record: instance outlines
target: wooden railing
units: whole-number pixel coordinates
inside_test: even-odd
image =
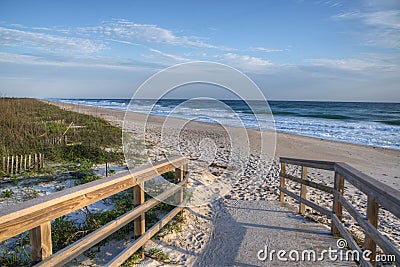
[[[285,194],[295,199],[299,202],[299,213],[305,215],[305,206],[308,206],[330,219],[331,219],[331,231],[336,236],[340,235],[345,238],[350,249],[357,250],[360,256],[362,254],[362,249],[372,251],[370,257],[372,262],[367,261],[360,257],[360,262],[362,266],[370,266],[376,264],[374,261],[376,254],[376,245],[378,245],[386,255],[394,255],[396,263],[400,266],[400,252],[394,244],[377,230],[378,220],[378,212],[380,205],[388,211],[392,213],[395,217],[400,218],[400,192],[386,185],[359,171],[345,163],[339,162],[318,161],[280,157],[281,166],[280,179],[280,201],[284,202]],[[350,183],[367,196],[367,203],[366,218],[344,197],[345,181]],[[364,238],[364,247],[360,248],[342,222],[343,216],[342,217],[343,206],[356,221],[366,234]],[[333,195],[332,209],[324,208],[306,198],[307,186],[320,190]],[[332,187],[314,182],[307,179],[307,168],[311,168],[327,170],[334,172],[334,186]],[[301,178],[290,175],[286,171],[287,164],[301,166]],[[299,195],[287,189],[286,184],[286,179],[302,184]]]
[[[6,240],[26,231],[29,231],[30,245],[30,255],[32,263],[38,263],[34,266],[61,266],[78,256],[91,247],[134,220],[134,232],[136,240],[132,243],[106,265],[109,266],[119,266],[141,247],[177,214],[184,208],[179,205],[149,229],[145,231],[145,212],[174,194],[176,203],[181,203],[183,199],[183,191],[182,187],[186,185],[187,157],[177,157],[166,161],[159,162],[155,165],[148,165],[135,169],[132,173],[126,172],[105,178],[48,195],[0,210],[0,241]],[[133,203],[137,207],[105,225],[72,244],[52,255],[51,220],[55,219],[115,194],[132,187],[134,191]],[[144,202],[144,195],[143,186],[144,182],[161,174],[175,169],[175,176],[177,184],[156,197]]]

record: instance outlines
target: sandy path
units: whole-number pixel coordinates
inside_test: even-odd
[[[296,250],[300,252],[311,249],[315,250],[318,255],[322,250],[331,248],[337,250],[336,241],[330,233],[329,229],[321,225],[310,221],[284,208],[278,203],[274,201],[241,201],[225,200],[215,204],[219,206],[214,219],[214,229],[204,251],[198,257],[194,265],[199,267],[208,266],[241,266],[245,267],[256,266],[309,266],[311,263],[306,261],[290,262],[279,261],[275,254],[271,262],[268,258],[264,261],[257,259],[257,254],[259,250],[264,250],[267,245],[268,251],[275,250],[286,250],[288,254],[290,250]],[[331,262],[327,256],[324,261],[311,262],[313,266],[357,266],[352,262]],[[259,254],[263,258],[265,254]]]

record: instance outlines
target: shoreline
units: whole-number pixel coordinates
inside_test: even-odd
[[[376,149],[376,148],[383,149],[387,149],[391,150],[400,151],[400,147],[382,146],[375,144],[370,144],[359,142],[360,143],[353,142],[350,140],[343,140],[332,138],[328,138],[321,136],[309,134],[310,135],[294,132],[289,132],[281,130],[275,129],[274,131],[278,133],[293,135],[297,136],[314,138],[320,140],[331,141],[341,143],[356,145],[370,147]],[[117,111],[126,112],[126,109],[120,109],[109,106],[88,105],[81,103],[74,103],[62,102],[57,100],[47,99],[40,99],[43,101],[48,101],[53,103],[57,103],[77,105],[104,109]],[[330,101],[282,101],[278,100],[276,102],[308,102],[325,103]],[[170,117],[172,118],[180,120],[188,120],[187,118],[175,117]],[[229,125],[225,125],[226,127],[235,128],[240,128],[240,126]],[[374,102],[342,102],[345,103],[376,103]],[[148,115],[140,112],[133,111],[128,111],[137,114],[141,114]],[[156,114],[158,115],[150,115],[152,116],[167,117],[169,116],[162,115]],[[276,119],[273,117],[277,115],[272,113],[274,124],[276,124]],[[256,130],[261,130],[256,128],[249,127],[245,129]],[[216,124],[218,123],[208,122],[207,121],[203,123],[210,124]],[[265,129],[260,129],[267,132],[273,130]],[[400,103],[393,102],[393,103],[386,103],[388,104],[400,104]],[[375,102],[381,104],[387,104],[384,102]],[[86,99],[89,100],[101,100],[99,99]],[[125,99],[114,99],[117,100],[127,100]],[[336,103],[336,101],[331,101],[332,103]],[[75,100],[81,100],[80,98]],[[170,100],[175,100],[174,98]]]
[[[312,136],[304,135],[293,133],[286,132],[278,130],[275,130],[276,133],[285,135],[302,137],[317,140],[335,143],[339,143],[344,144],[370,148],[375,149],[390,150],[396,152],[400,152],[400,149],[393,148],[389,147],[384,147],[372,145],[353,143],[346,141],[327,139]],[[68,105],[73,105],[85,107],[101,109],[120,112],[126,113],[126,110],[114,109],[115,108],[93,106],[71,103],[60,102],[52,100],[42,99],[37,100],[42,101],[49,103],[59,106]],[[219,125],[211,122],[196,121],[196,123],[208,125]],[[134,114],[148,116],[147,114],[133,111],[128,111]],[[177,120],[188,121],[188,120],[184,118],[174,117],[170,117]],[[148,115],[151,117],[160,117],[165,118],[169,116],[157,115]],[[226,127],[233,128],[241,128],[237,126],[225,125]],[[260,129],[254,128],[245,128],[249,130],[260,131]],[[267,129],[261,129],[261,131],[266,132],[274,132]],[[292,101],[295,102],[311,102],[309,101]],[[314,101],[317,102],[327,102],[325,101]],[[371,103],[369,102],[359,102],[362,103]],[[343,102],[346,103],[354,103],[352,102]],[[387,103],[385,102],[376,102],[379,103]],[[398,102],[392,102],[397,103]],[[370,102],[373,103],[375,102]]]
[[[345,162],[376,179],[387,184],[395,189],[400,190],[400,168],[398,164],[400,161],[400,150],[389,148],[375,147],[371,146],[324,139],[281,132],[274,132],[266,130],[262,130],[262,134],[275,134],[276,138],[276,145],[274,158],[287,157],[321,160]],[[100,107],[66,103],[38,99],[40,100],[63,108],[104,118],[117,126],[122,128],[126,113],[125,111]],[[168,117],[163,116],[149,115],[130,111],[129,114],[134,120],[142,122],[146,121],[147,117],[151,119],[151,124],[159,125]],[[214,129],[218,128],[217,124],[196,121],[191,124],[195,127]],[[178,123],[187,122],[188,120],[177,118],[171,118],[171,120]],[[255,129],[245,129],[252,134],[260,131]],[[227,128],[235,128],[228,125]]]

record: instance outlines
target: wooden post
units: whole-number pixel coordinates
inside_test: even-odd
[[[307,186],[303,184],[301,184],[300,197],[304,199],[308,198],[307,197]],[[303,166],[302,167],[301,172],[301,176],[302,180],[307,180],[307,167]],[[305,205],[304,203],[300,203],[299,206],[299,213],[303,215],[305,214]]]
[[[25,155],[24,164],[24,169],[26,172],[27,166],[27,155]]]
[[[2,166],[4,172],[6,172],[6,157],[3,157]]]
[[[31,164],[32,157],[30,153],[29,155],[28,160],[28,168],[30,169],[32,165]]]
[[[280,187],[285,188],[286,188],[285,178],[281,176],[280,177]],[[285,174],[286,172],[286,163],[281,163],[281,173]],[[280,191],[280,202],[282,202],[283,203],[285,199],[284,192]]]
[[[64,145],[67,145],[67,135],[64,135]]]
[[[334,188],[337,192],[338,194],[343,195],[344,193],[344,177],[339,174],[335,172],[334,177]],[[341,222],[343,218],[342,213],[342,205],[339,200],[337,195],[334,195],[333,204],[333,212],[337,217]],[[331,224],[331,231],[334,236],[340,236],[340,232],[336,226],[332,223]]]
[[[370,224],[371,223],[376,229],[378,225],[378,218],[379,204],[375,202],[373,198],[369,196],[368,195],[367,206],[367,218]],[[366,233],[364,241],[364,249],[372,252],[370,257],[371,259],[371,263],[374,267],[376,264],[375,260],[376,256],[376,244],[371,237],[368,236],[368,233]]]
[[[23,169],[23,155],[20,155],[20,168],[19,168],[21,172]]]
[[[19,157],[17,154],[15,157],[15,172],[17,175],[18,171],[19,161]]]
[[[14,160],[14,156],[12,156],[11,159],[11,175],[13,175],[13,170]]]
[[[145,213],[142,213],[141,215],[137,217],[134,221],[134,233],[135,239],[139,238],[141,235],[145,233]],[[144,203],[145,199],[145,197],[144,190],[141,188],[144,188],[144,182],[141,183],[133,187],[134,192],[134,207],[136,207]],[[144,249],[141,257],[144,258]]]
[[[185,174],[185,170],[188,168],[184,165],[183,164],[180,168],[176,168],[175,171],[175,182],[177,183],[181,182],[184,178]],[[174,203],[177,207],[178,206],[183,202],[183,192],[182,188],[177,192],[176,191],[175,196]]]
[[[52,249],[51,230],[51,226],[50,221],[45,223],[44,223],[29,231],[30,243],[30,248],[31,252],[30,253],[31,263],[35,264],[47,258],[52,255]]]
[[[36,152],[34,155],[34,165],[36,172],[38,169],[38,158]]]
[[[9,167],[10,163],[10,158],[8,155],[7,160],[7,168],[6,172],[9,173],[10,167],[9,169],[10,165]]]
[[[44,154],[40,153],[39,152],[39,156],[38,167],[40,169],[42,169],[44,164]]]

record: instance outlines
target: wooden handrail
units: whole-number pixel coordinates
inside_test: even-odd
[[[289,164],[302,166],[311,168],[315,168],[320,169],[329,170],[333,171],[334,169],[335,162],[327,161],[310,160],[306,159],[289,158],[285,157],[280,157],[280,162]]]
[[[160,161],[153,165],[149,164],[129,172],[125,172],[112,176],[74,187],[15,205],[9,208],[0,210],[0,241],[8,239],[26,231],[30,230],[31,252],[31,259],[32,263],[40,262],[39,265],[48,266],[60,265],[77,256],[98,242],[107,237],[131,221],[135,219],[135,234],[144,235],[145,231],[144,213],[165,199],[175,194],[182,196],[182,188],[186,183],[185,177],[188,161],[186,157],[175,157],[168,160]],[[174,186],[161,194],[157,197],[146,202],[142,198],[136,208],[102,227],[52,256],[51,227],[50,221],[125,190],[134,187],[134,201],[138,199],[137,193],[144,196],[143,188],[138,185],[161,174],[172,170],[176,172],[178,186]],[[183,197],[176,197],[179,203],[183,201]],[[137,218],[141,218],[141,224],[137,223]],[[61,255],[61,251],[66,254]]]
[[[377,202],[399,218],[400,218],[400,192],[397,190],[367,175],[361,172],[345,163],[339,162],[335,164],[334,170],[341,175],[354,186]]]
[[[292,158],[281,157],[280,188],[280,201],[284,202],[284,196],[285,194],[299,201],[299,213],[304,214],[304,205],[308,206],[331,219],[331,223],[332,233],[336,236],[340,234],[345,238],[351,249],[361,250],[342,222],[342,208],[344,207],[353,218],[355,219],[366,234],[364,240],[364,249],[372,252],[371,258],[375,259],[377,243],[386,255],[394,255],[396,263],[400,265],[400,252],[392,242],[377,230],[378,220],[378,210],[380,205],[400,219],[400,192],[393,188],[374,179],[343,162],[320,161]],[[368,196],[366,218],[343,197],[345,187],[344,186],[345,181],[349,182],[362,192]],[[305,189],[306,185],[322,191],[332,194],[334,198],[332,210],[326,209],[311,201],[306,199]],[[328,170],[334,172],[334,186],[332,187],[316,183],[307,179],[306,171],[306,167]],[[299,195],[292,192],[287,189],[285,179],[289,179],[302,185],[302,190]],[[302,166],[302,177],[300,178],[286,173],[287,164]],[[371,266],[371,264],[377,264],[373,261],[370,263],[360,258],[362,266]]]

